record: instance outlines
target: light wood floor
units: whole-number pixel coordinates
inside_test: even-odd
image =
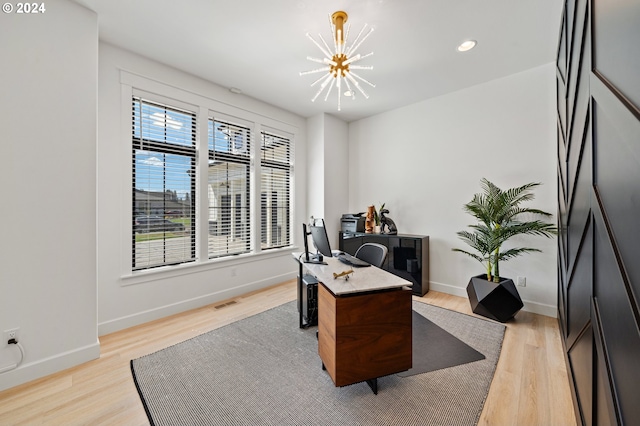
[[[98,359],[59,373],[10,389],[0,393],[0,425],[148,425],[147,418],[132,380],[128,361],[286,302],[296,299],[295,280],[224,302],[183,313],[101,337],[101,355]],[[479,424],[484,425],[576,425],[557,321],[551,318],[520,311],[513,321],[508,323],[500,359]],[[415,298],[429,303],[472,315],[467,299],[431,291],[422,298]],[[423,395],[424,401],[428,404],[428,395]]]

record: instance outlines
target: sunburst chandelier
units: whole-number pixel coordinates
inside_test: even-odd
[[[333,49],[331,49],[320,33],[319,36],[321,43],[317,42],[309,33],[305,34],[320,50],[326,56],[320,59],[308,56],[307,60],[325,65],[323,67],[299,73],[303,75],[321,73],[325,73],[311,84],[312,87],[319,84],[319,88],[312,99],[312,103],[326,90],[324,101],[328,99],[335,85],[337,92],[337,99],[338,111],[341,111],[341,99],[343,95],[355,100],[355,87],[365,98],[369,98],[359,82],[363,82],[374,88],[376,86],[352,71],[355,70],[372,70],[372,66],[355,65],[355,63],[374,54],[372,52],[365,55],[356,54],[357,50],[372,32],[372,28],[363,36],[367,27],[366,23],[350,47],[346,46],[350,30],[350,23],[346,27],[345,33],[344,26],[348,19],[347,13],[343,11],[337,11],[329,17],[330,25],[333,36]]]

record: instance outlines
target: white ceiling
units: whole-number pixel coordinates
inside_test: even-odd
[[[563,0],[181,0],[75,0],[98,13],[100,39],[228,88],[239,88],[246,95],[307,117],[326,111],[348,122],[522,71],[554,61]],[[364,87],[371,98],[343,99],[341,112],[337,112],[337,95],[334,89],[329,100],[324,102],[324,94],[312,104],[311,99],[317,90],[309,86],[319,75],[300,76],[299,72],[319,67],[306,59],[307,56],[322,57],[320,51],[305,35],[308,31],[317,41],[320,33],[327,40],[331,39],[328,16],[338,10],[348,12],[352,41],[365,23],[376,29],[357,51],[363,54],[373,51],[374,55],[361,61],[361,65],[373,65],[375,69],[359,71],[361,76],[376,84],[375,88]],[[455,46],[467,39],[477,40],[477,47],[466,53],[458,53]]]

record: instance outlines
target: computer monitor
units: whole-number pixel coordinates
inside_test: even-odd
[[[310,225],[303,223],[303,237],[305,252],[304,263],[314,263],[327,264],[318,258],[320,258],[319,254],[326,255],[331,257],[331,250],[323,219],[317,219],[322,221],[322,226],[316,225],[316,220],[312,218]],[[313,243],[317,250],[318,254],[311,254],[309,250],[308,241],[308,235],[312,236]]]
[[[318,252],[325,256],[332,257],[332,253],[327,233],[326,231],[324,219],[318,219],[322,221],[322,226],[317,225],[316,223],[312,223],[310,227],[313,242]]]

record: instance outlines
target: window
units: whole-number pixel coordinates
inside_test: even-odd
[[[290,245],[290,198],[292,167],[292,148],[290,139],[267,132],[262,132],[261,153],[261,244],[263,249],[283,247]]]
[[[209,231],[208,246],[209,259],[227,255],[246,253],[250,251],[250,182],[251,148],[251,132],[249,127],[227,121],[209,119],[208,166],[208,227]]]
[[[196,154],[196,122],[194,113],[173,108],[134,97],[132,108],[132,167],[133,171],[132,200],[133,221],[132,225],[132,268],[136,270],[187,262],[195,260],[195,176]]]
[[[194,106],[133,89],[132,96],[131,160],[132,164],[132,219],[131,224],[132,270],[136,271],[178,264],[204,262],[214,259],[286,247],[291,245],[291,225],[293,153],[292,134],[260,123],[215,112],[204,98],[192,99]],[[273,123],[267,118],[246,112],[246,116]],[[245,111],[235,110],[243,118]]]

